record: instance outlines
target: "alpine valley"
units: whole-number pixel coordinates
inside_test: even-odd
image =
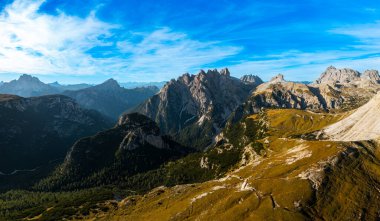
[[[187,73],[166,83],[160,90],[153,86],[125,89],[112,79],[95,86],[82,84],[66,88],[57,83],[45,84],[34,77],[24,75],[17,80],[2,84],[0,90],[9,93],[0,95],[0,220],[222,220],[380,220],[380,192],[380,76],[377,70],[368,70],[363,73],[350,69],[340,69],[330,66],[313,83],[289,82],[280,74],[265,82],[255,75],[246,75],[240,78],[232,77],[228,69],[201,71],[195,75]]]

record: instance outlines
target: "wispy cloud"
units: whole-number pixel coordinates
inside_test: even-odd
[[[249,59],[239,61],[231,67],[232,72],[236,74],[251,73],[253,71],[257,74],[261,75],[264,79],[268,80],[274,75],[278,73],[283,73],[292,80],[311,80],[316,78],[328,66],[333,65],[339,68],[347,67],[361,71],[368,69],[380,69],[380,20],[374,23],[355,25],[348,25],[326,31],[334,35],[340,35],[353,38],[344,48],[333,48],[330,50],[306,52],[299,50],[291,50],[276,54],[270,54],[259,56],[254,56]]]
[[[350,68],[361,71],[368,69],[375,69],[379,67],[380,61],[380,53],[376,54],[364,54],[360,52],[344,51],[336,51],[314,52],[310,53],[299,51],[289,51],[284,53],[268,55],[238,62],[237,64],[231,66],[231,72],[236,75],[249,74],[257,74],[265,80],[268,80],[276,74],[280,73],[284,74],[288,80],[299,81],[308,81],[316,79],[328,66],[332,65],[338,68]]]
[[[380,48],[380,21],[375,21],[377,22],[355,25],[351,25],[338,28],[334,29],[330,31],[331,33],[343,35],[350,36],[356,39],[355,45],[354,43],[350,46],[360,49],[364,49],[368,51],[378,51]]]
[[[85,18],[68,15],[61,11],[54,15],[38,11],[45,0],[16,0],[11,4],[6,6],[0,13],[0,73],[14,73],[75,75],[79,76],[101,74],[123,79],[137,81],[143,73],[145,78],[156,80],[162,80],[179,73],[201,67],[211,62],[224,59],[239,52],[240,48],[231,46],[223,46],[217,42],[204,42],[193,40],[183,32],[177,32],[166,27],[157,28],[149,32],[124,34],[120,32],[127,28],[120,25],[103,22],[96,17],[96,12],[92,12]],[[102,54],[96,51],[106,51]]]
[[[150,33],[134,33],[133,35],[141,36],[141,41],[133,42],[127,40],[118,42],[118,46],[121,51],[125,53],[132,53],[128,59],[129,63],[125,68],[126,72],[138,75],[142,74],[151,78],[155,78],[155,75],[160,75],[160,77],[168,78],[189,71],[193,71],[213,62],[221,60],[238,53],[242,48],[231,46],[221,46],[220,42],[202,42],[189,38],[186,34],[175,32],[166,27],[165,27]]]
[[[43,0],[32,1],[16,0],[10,5],[6,6],[0,15],[0,54],[2,55],[0,59],[0,72],[17,72],[37,74],[92,74],[96,69],[97,60],[93,58],[85,52],[95,46],[108,44],[103,40],[110,36],[112,30],[117,26],[105,23],[97,19],[93,13],[84,18],[69,16],[60,11],[56,16],[40,13],[37,11],[44,2]]]

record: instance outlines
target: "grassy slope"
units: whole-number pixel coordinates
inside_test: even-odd
[[[57,202],[43,203],[45,212],[42,216],[36,211],[33,217],[49,220],[48,217],[58,217],[59,211],[71,211],[77,219],[94,220],[243,220],[350,220],[355,219],[376,220],[379,196],[380,156],[375,143],[347,143],[298,139],[299,135],[318,130],[344,117],[346,115],[317,114],[298,110],[277,110],[267,110],[264,114],[253,115],[244,121],[224,131],[227,143],[219,145],[203,154],[197,153],[166,165],[162,168],[136,178],[136,183],[156,177],[160,178],[152,187],[162,184],[166,186],[157,187],[146,194],[131,195],[120,202],[92,199],[85,193],[67,193],[63,196],[80,196],[85,209],[81,212],[81,206],[72,207],[68,199]],[[171,186],[177,183],[188,183],[192,181],[200,183]],[[105,199],[114,193],[106,190]],[[208,161],[201,167],[201,159]],[[90,199],[90,203],[84,203],[86,198]]]
[[[119,207],[106,213],[93,214],[87,218],[93,220],[242,220],[299,220],[320,219],[330,220],[335,219],[345,220],[364,217],[369,220],[375,220],[376,208],[380,208],[379,202],[377,202],[379,183],[376,177],[380,177],[380,169],[378,161],[378,151],[374,148],[375,144],[371,143],[361,146],[354,144],[325,141],[310,141],[288,137],[318,130],[342,118],[342,115],[315,114],[309,112],[294,110],[269,110],[266,115],[269,120],[269,136],[261,140],[266,150],[265,157],[261,157],[247,145],[244,156],[247,163],[239,169],[229,173],[223,178],[197,184],[176,186],[171,188],[160,187],[143,196],[131,196],[119,203]],[[255,115],[250,119],[259,120],[259,116]]]

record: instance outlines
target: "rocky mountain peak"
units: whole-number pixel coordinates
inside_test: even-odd
[[[24,97],[40,96],[43,95],[54,94],[58,93],[58,90],[52,86],[46,84],[42,82],[36,77],[30,76],[32,75],[23,74],[17,80],[13,80],[4,84],[0,85],[0,93],[14,94],[17,95]]]
[[[133,125],[135,126],[146,125],[150,124],[158,128],[155,122],[146,116],[138,113],[132,113],[128,114],[124,114],[119,118],[118,125]]]
[[[102,83],[91,88],[95,89],[102,90],[108,90],[106,91],[113,90],[118,90],[122,89],[118,82],[115,80],[111,78],[112,79],[109,79]]]
[[[336,67],[335,67],[331,65],[332,66],[330,66],[325,70],[328,71],[328,70],[332,71],[336,70]]]
[[[30,75],[24,74],[20,76],[18,80],[18,81],[29,82],[38,82],[39,84],[39,82],[43,83],[36,77],[34,77]]]
[[[206,72],[202,69],[201,69],[198,74],[199,75],[206,75]]]
[[[378,71],[376,70],[367,70],[363,73],[362,77],[363,79],[371,81],[376,83],[380,83],[380,76]]]
[[[317,84],[330,83],[350,83],[361,80],[360,76],[362,75],[357,71],[348,68],[338,69],[332,66],[331,66],[326,69],[326,71],[322,73],[320,77],[316,81]]]
[[[220,74],[226,76],[230,76],[230,72],[229,72],[228,68],[224,68],[220,70]]]
[[[57,87],[62,86],[58,81],[54,81],[56,82],[49,83],[49,85]]]
[[[241,81],[246,84],[251,84],[258,85],[263,83],[262,79],[256,75],[252,75],[252,74],[250,75],[245,75],[240,78]]]
[[[284,75],[283,74],[279,74],[277,75],[270,80],[271,83],[274,83],[285,82]]]
[[[111,87],[120,87],[119,83],[115,80],[112,78],[111,78],[107,80],[100,85],[105,85]]]
[[[134,111],[144,114],[157,122],[164,133],[174,135],[182,132],[187,133],[198,134],[202,132],[203,128],[213,128],[205,132],[205,136],[195,146],[202,148],[210,144],[211,137],[220,130],[228,116],[234,111],[236,107],[242,103],[256,85],[244,83],[238,79],[230,76],[228,69],[218,70],[213,70],[208,70],[207,73],[202,70],[196,75],[183,74],[178,80],[173,80],[162,88],[160,92],[135,109]],[[186,143],[193,138],[189,136],[182,136],[189,140],[182,141]]]
[[[192,76],[188,73],[186,73],[182,75],[179,79],[181,81],[187,85],[192,81]]]

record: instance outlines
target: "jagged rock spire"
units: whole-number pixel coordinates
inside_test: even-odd
[[[270,80],[270,82],[274,83],[281,82],[285,82],[284,75],[283,74],[279,74],[277,75]]]
[[[228,68],[224,68],[220,70],[220,73],[221,75],[230,76],[230,72],[229,72]]]

